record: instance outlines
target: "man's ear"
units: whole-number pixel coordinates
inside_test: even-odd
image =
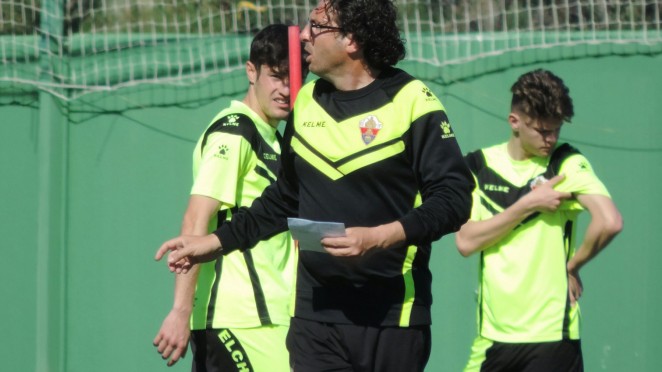
[[[518,132],[521,125],[523,125],[522,117],[518,113],[514,111],[510,113],[508,117],[508,121],[510,125],[513,132]]]
[[[251,85],[253,85],[256,81],[258,76],[258,72],[256,67],[252,62],[248,61],[246,64],[246,74],[248,78],[250,86]]]
[[[352,34],[349,34],[345,35],[344,40],[348,54],[353,54],[359,51],[360,49],[359,45],[355,42]]]

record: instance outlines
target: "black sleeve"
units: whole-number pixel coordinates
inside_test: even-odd
[[[408,154],[416,175],[422,199],[422,204],[408,213],[399,220],[403,226],[408,244],[418,245],[431,243],[446,234],[457,231],[470,217],[474,184],[473,178],[463,159],[462,154],[444,111],[433,111],[415,120],[412,124],[406,142]]]
[[[292,136],[292,116],[291,114],[286,126],[280,159],[280,168],[277,181],[265,189],[261,196],[254,200],[251,206],[240,208],[232,217],[231,221],[226,222],[213,233],[220,239],[225,254],[238,249],[242,250],[254,247],[258,242],[269,238],[288,229],[287,222],[287,217],[296,217],[298,213],[298,183],[293,164],[293,158],[290,143]]]

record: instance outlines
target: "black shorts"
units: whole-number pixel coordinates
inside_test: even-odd
[[[431,333],[429,325],[405,328],[397,327],[372,327],[366,326],[324,323],[296,318],[292,318],[286,344],[290,355],[290,364],[295,372],[344,371],[416,372],[423,371],[430,355],[431,341]]]
[[[190,340],[193,357],[192,372],[235,372],[256,371],[281,372],[290,372],[289,357],[285,345],[285,341],[288,327],[281,324],[251,328],[216,329],[206,330],[196,330],[192,331]]]
[[[496,372],[500,371],[519,372],[583,372],[583,361],[580,340],[563,340],[556,342],[530,343],[508,343],[494,342],[485,350],[484,359],[480,365],[480,372]]]

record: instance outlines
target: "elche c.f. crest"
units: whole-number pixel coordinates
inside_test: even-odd
[[[539,186],[540,186],[547,182],[548,180],[542,174],[537,176],[529,183],[531,190],[533,190]]]
[[[379,121],[377,117],[370,115],[364,119],[359,122],[359,125],[363,142],[367,145],[371,143],[375,138],[380,130],[384,125]]]

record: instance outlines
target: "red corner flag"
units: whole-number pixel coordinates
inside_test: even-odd
[[[290,95],[290,107],[293,108],[299,90],[300,90],[302,83],[301,60],[301,46],[299,36],[300,31],[299,26],[289,26],[288,29],[289,55],[289,73]]]

